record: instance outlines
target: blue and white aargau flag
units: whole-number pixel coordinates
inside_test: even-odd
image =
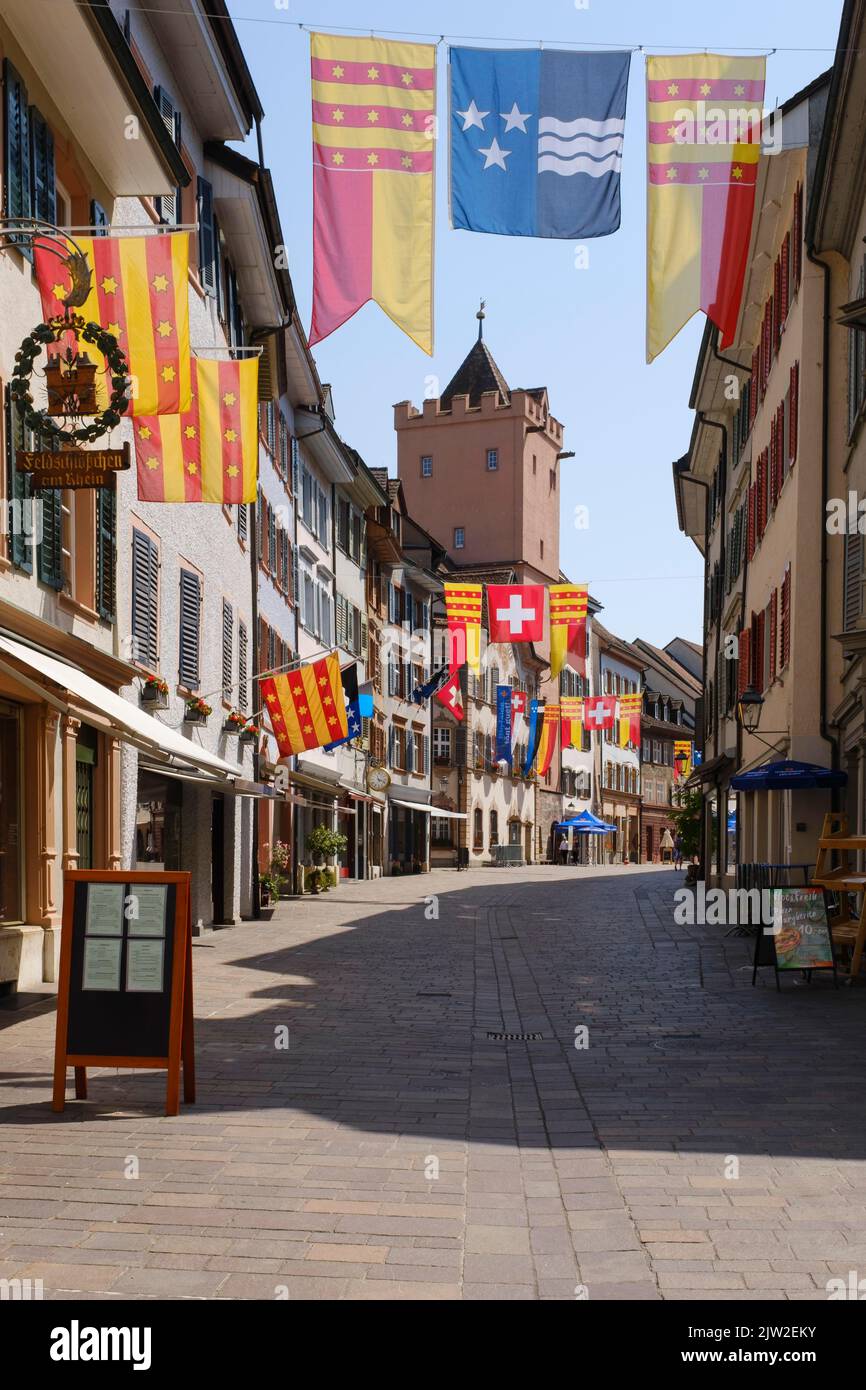
[[[609,235],[620,226],[620,176],[630,59],[630,52],[579,53],[560,50],[494,50],[451,48],[451,208],[453,226],[478,232],[556,238],[588,238]]]

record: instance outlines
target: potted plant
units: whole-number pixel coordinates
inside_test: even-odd
[[[346,849],[348,843],[347,837],[325,825],[319,825],[314,827],[307,838],[306,847],[314,866],[318,867],[324,864],[326,860],[332,858]]]
[[[321,870],[315,866],[307,870],[305,885],[311,894],[317,894],[321,891],[327,891],[327,885],[323,880],[323,875]]]
[[[190,724],[204,724],[213,711],[211,706],[201,697],[195,697],[187,701],[184,714],[184,721]]]
[[[287,895],[291,882],[291,851],[289,845],[284,842],[278,840],[273,843],[271,859],[271,872],[280,881],[280,896]]]
[[[233,710],[228,713],[223,724],[223,733],[235,735],[240,735],[246,723],[246,716],[242,715],[239,711]]]
[[[239,739],[241,743],[256,743],[261,736],[262,730],[260,726],[253,721],[249,721],[240,732]]]
[[[167,683],[161,676],[147,675],[144,679],[141,690],[141,704],[151,708],[158,708],[163,709],[168,708],[168,698],[169,692]]]
[[[281,883],[280,879],[270,871],[259,874],[260,894],[260,909],[262,917],[270,918],[280,897]]]

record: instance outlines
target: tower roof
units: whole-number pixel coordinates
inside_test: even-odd
[[[480,336],[441,395],[440,402],[442,408],[449,408],[454,396],[468,395],[470,406],[480,406],[482,393],[495,390],[501,397],[504,406],[510,403],[510,388],[483,339]]]

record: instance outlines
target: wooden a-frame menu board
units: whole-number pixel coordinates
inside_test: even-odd
[[[167,1070],[166,1115],[179,1114],[180,1068],[183,1063],[184,1101],[195,1101],[190,896],[190,872],[78,871],[65,872],[52,1109],[64,1111],[67,1067],[75,1068],[75,1099],[87,1099],[87,1066],[160,1069]]]

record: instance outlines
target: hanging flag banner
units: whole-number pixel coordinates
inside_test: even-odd
[[[490,643],[540,642],[543,636],[544,624],[544,601],[545,587],[541,585],[502,585],[488,584],[487,589],[489,633]]]
[[[613,695],[585,697],[583,714],[585,727],[589,730],[603,731],[614,728],[617,696]]]
[[[641,720],[642,696],[639,692],[626,694],[619,696],[619,747],[626,747],[630,742],[639,748],[641,741]]]
[[[191,401],[190,344],[188,297],[188,232],[136,237],[76,237],[76,245],[86,257],[91,273],[90,289],[84,304],[75,310],[87,321],[97,322],[115,337],[127,359],[134,390],[128,413],[134,417],[179,414],[189,410]],[[45,244],[35,243],[34,265],[45,319],[64,313],[64,299],[73,287],[71,269]]]
[[[527,697],[525,692],[520,690],[513,690],[511,700],[512,726],[511,742],[512,756],[513,762],[513,753],[516,746],[526,729]]]
[[[412,701],[418,705],[425,703],[445,685],[451,672],[450,666],[446,664],[434,673],[427,682],[414,688],[411,695]]]
[[[688,740],[675,740],[674,745],[674,777],[676,781],[684,781],[691,775],[692,767],[692,742]]]
[[[313,310],[310,345],[319,343],[372,299],[428,355],[433,352],[433,309],[432,305],[436,64],[436,46],[311,33],[314,224]]]
[[[199,358],[190,361],[193,397],[190,409],[183,414],[136,419],[134,431],[139,500],[155,502],[255,503],[257,494],[258,446],[258,357],[241,360],[212,361]]]
[[[450,646],[449,661],[451,670],[455,670],[465,663],[476,673],[480,672],[480,647],[482,600],[482,585],[478,583],[464,584],[444,583],[444,590]]]
[[[510,686],[498,685],[496,689],[497,697],[496,750],[496,762],[503,761],[512,764],[512,700],[513,692]]]
[[[561,701],[561,724],[562,728],[561,737],[563,749],[569,748],[582,749],[583,697],[563,697]]]
[[[373,694],[367,691],[359,692],[359,688],[356,662],[341,669],[341,679],[346,707],[347,723],[347,731],[345,736],[324,745],[324,751],[330,751],[356,738],[360,737],[363,731],[362,719],[372,717],[374,707]]]
[[[614,233],[620,225],[620,176],[630,58],[630,52],[607,51],[589,54],[553,49],[495,50],[451,47],[451,206],[453,227],[505,235],[554,238],[599,237]]]
[[[530,703],[529,718],[529,730],[527,752],[522,771],[523,777],[528,777],[532,770],[535,760],[540,740],[543,721],[544,700],[532,699]]]
[[[541,733],[538,751],[538,774],[540,778],[545,777],[550,767],[555,749],[557,733],[560,723],[560,705],[547,705],[544,710]]]
[[[585,673],[588,600],[588,585],[557,584],[549,586],[550,622],[551,678],[556,678],[566,663],[567,654],[573,654]]]
[[[459,672],[455,672],[447,683],[436,692],[434,698],[453,714],[457,720],[462,722],[464,718],[464,707],[460,681]]]
[[[647,58],[648,152],[648,217],[647,360],[652,361],[700,308],[721,331],[723,349],[734,341],[748,256],[760,154],[766,58],[695,54]]]
[[[260,682],[264,709],[268,715],[282,757],[317,748],[346,737],[348,732],[347,710],[342,681],[338,654],[334,652],[326,657],[301,666],[289,673],[266,676]]]

